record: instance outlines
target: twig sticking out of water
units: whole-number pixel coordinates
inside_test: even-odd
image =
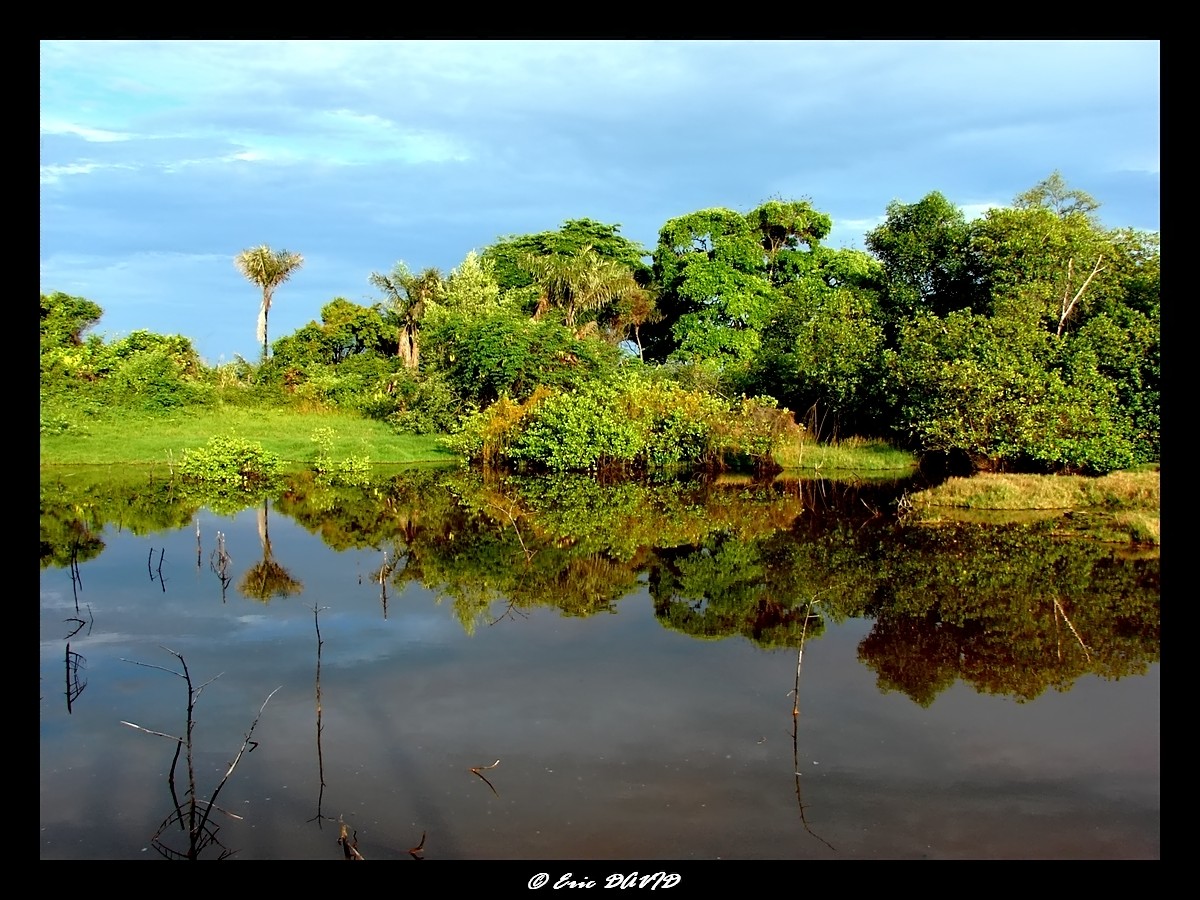
[[[342,847],[344,855],[347,860],[363,860],[365,859],[357,849],[357,836],[355,830],[352,835],[350,830],[346,824],[339,818],[340,828],[340,834],[337,843]]]
[[[377,579],[380,586],[381,595],[381,603],[385,621],[387,617],[387,580],[395,568],[395,564],[388,564],[388,554],[385,549],[383,552],[383,562],[378,573]]]
[[[163,650],[178,658],[182,672],[131,660],[122,660],[133,664],[168,672],[186,681],[188,695],[185,737],[179,737],[122,720],[121,724],[152,735],[164,737],[176,742],[175,752],[168,775],[168,783],[175,809],[161,824],[151,841],[160,854],[168,858],[197,859],[202,851],[213,844],[221,848],[220,858],[227,858],[232,853],[217,840],[218,827],[210,823],[211,812],[216,809],[235,819],[242,818],[216,806],[217,797],[233,773],[243,755],[259,745],[252,739],[252,735],[267,704],[280,688],[276,688],[267,696],[244,738],[242,745],[208,800],[198,799],[193,758],[193,733],[195,722],[194,709],[200,695],[219,675],[195,688],[184,656],[164,646]],[[188,850],[178,851],[164,844],[161,839],[164,832],[175,823],[188,834]],[[181,802],[177,793],[175,776],[182,749],[186,751],[186,763],[188,776],[187,805]]]
[[[79,613],[78,592],[82,587],[81,576],[79,570],[78,554],[79,548],[78,540],[73,540],[71,548],[70,563],[70,570],[76,613]]]
[[[317,640],[315,691],[316,713],[316,738],[318,762],[319,788],[317,812],[313,819],[319,823],[323,820],[322,810],[323,792],[326,785],[323,773],[322,732],[323,732],[322,715],[321,685],[320,681],[321,673],[321,656],[323,643],[319,627],[319,612],[329,607],[318,608],[314,605],[314,622]]]
[[[153,548],[151,547],[149,552],[148,561],[148,569],[151,582],[156,580],[161,584],[164,594],[166,590],[161,570],[163,559],[165,555],[165,548],[161,549],[157,569],[157,574],[151,566],[153,555]]]
[[[225,602],[227,588],[233,579],[228,570],[231,559],[225,548],[225,536],[222,532],[216,531],[216,547],[210,557],[210,568],[218,575],[222,590],[222,602]]]
[[[418,845],[409,849],[408,852],[413,858],[418,860],[423,859],[422,855],[425,841],[426,839],[426,832],[423,831],[421,839]]]
[[[799,765],[798,740],[798,727],[800,715],[800,684],[803,650],[806,637],[808,621],[815,617],[812,611],[813,607],[819,601],[813,600],[808,604],[797,655],[797,660],[793,698],[792,718],[793,766],[796,797],[803,826],[808,833],[836,852],[832,844],[815,833],[808,822],[805,811],[806,807],[802,800],[801,777]]]
[[[492,784],[482,773],[482,771],[492,769],[499,765],[500,761],[498,758],[494,763],[486,766],[469,767],[470,771],[482,779],[489,787],[498,798],[498,793]]]

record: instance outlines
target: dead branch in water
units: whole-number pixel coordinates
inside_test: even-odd
[[[815,617],[812,612],[813,607],[818,601],[814,599],[809,602],[802,630],[800,643],[797,653],[797,661],[793,693],[792,726],[793,766],[796,796],[802,824],[808,833],[836,852],[836,848],[826,840],[815,833],[808,822],[802,797],[798,747],[798,727],[800,715],[800,685],[803,651],[806,638],[808,621]]]
[[[276,688],[267,696],[250,726],[235,757],[207,801],[199,798],[196,787],[193,752],[194,709],[199,696],[219,675],[197,687],[193,683],[186,661],[180,653],[163,647],[165,651],[177,657],[182,672],[132,660],[122,660],[133,664],[168,672],[186,681],[188,695],[185,736],[180,737],[122,720],[121,724],[152,735],[164,737],[176,742],[175,753],[168,773],[168,785],[175,809],[160,825],[150,842],[163,857],[178,859],[197,859],[207,847],[215,845],[221,849],[219,858],[227,858],[232,853],[217,840],[218,827],[209,821],[214,808],[233,819],[242,818],[216,806],[217,797],[235,770],[243,755],[258,746],[252,735],[268,702],[280,688]],[[186,752],[188,783],[186,806],[179,798],[176,788],[176,772],[182,750]],[[175,824],[188,835],[187,851],[176,850],[163,842],[162,835]]]
[[[351,836],[349,827],[339,818],[340,830],[340,834],[337,843],[342,847],[345,858],[349,860],[363,860],[365,859],[357,849],[357,835],[355,830]]]
[[[489,787],[498,798],[498,793],[493,785],[482,773],[483,770],[489,770],[494,768],[499,765],[500,761],[498,758],[494,763],[486,766],[469,767],[470,771],[482,779]]]
[[[313,611],[317,643],[315,689],[316,717],[316,739],[318,763],[319,787],[317,810],[316,815],[308,821],[322,822],[324,818],[322,811],[323,793],[326,786],[324,779],[322,743],[323,726],[322,721],[321,678],[321,658],[323,642],[319,627],[319,612],[329,607],[318,608],[314,604]]]

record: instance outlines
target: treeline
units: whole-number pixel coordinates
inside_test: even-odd
[[[410,270],[404,262],[367,278],[382,296],[372,307],[335,297],[310,324],[273,342],[260,360],[206,367],[185,338],[138,332],[110,344],[84,334],[102,315],[92,302],[58,293],[42,296],[42,429],[71,427],[54,409],[132,405],[151,411],[202,403],[273,403],[354,410],[406,432],[451,434],[456,448],[475,461],[527,468],[640,469],[679,463],[763,463],[780,443],[799,439],[880,438],[921,454],[939,454],[977,468],[1098,474],[1159,458],[1159,246],[1157,233],[1101,227],[1095,200],[1054,174],[1004,207],[972,220],[936,191],[913,204],[892,203],[882,224],[866,235],[866,251],[825,247],[833,221],[806,201],[771,200],[746,213],[708,208],[666,222],[652,251],[623,238],[618,227],[578,218],[549,233],[503,237],[450,272]]]

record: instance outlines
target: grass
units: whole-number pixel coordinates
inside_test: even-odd
[[[1160,538],[1160,474],[1157,466],[1150,469],[1115,472],[1101,477],[981,474],[966,478],[951,478],[936,487],[912,494],[907,499],[910,519],[928,523],[950,520],[998,521],[1055,515],[1064,517],[1064,529],[1073,533],[1082,531],[1104,540],[1127,541],[1158,546]]]
[[[785,471],[794,474],[796,469],[820,475],[848,472],[892,472],[915,469],[917,461],[913,455],[890,446],[881,441],[858,438],[849,438],[830,444],[820,444],[808,439],[802,437],[775,449],[772,455]]]
[[[211,437],[232,435],[257,442],[289,464],[312,463],[319,449],[312,439],[315,430],[329,427],[335,434],[329,453],[335,459],[366,456],[372,463],[389,464],[446,463],[457,460],[457,456],[441,447],[435,435],[398,435],[387,424],[350,414],[326,412],[321,413],[231,406],[222,408],[189,409],[186,413],[168,416],[132,413],[94,416],[61,433],[41,435],[40,465],[77,465],[160,464],[179,459],[185,449],[203,447]]]

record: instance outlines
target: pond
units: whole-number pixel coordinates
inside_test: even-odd
[[[393,472],[360,486],[334,486],[301,476],[266,498],[199,497],[146,470],[41,474],[40,853],[41,859],[444,859],[448,860],[1157,859],[1160,855],[1159,558],[1058,534],[1052,524],[907,526],[892,515],[906,481],[664,481],[602,484],[588,478],[490,479],[456,469]]]

